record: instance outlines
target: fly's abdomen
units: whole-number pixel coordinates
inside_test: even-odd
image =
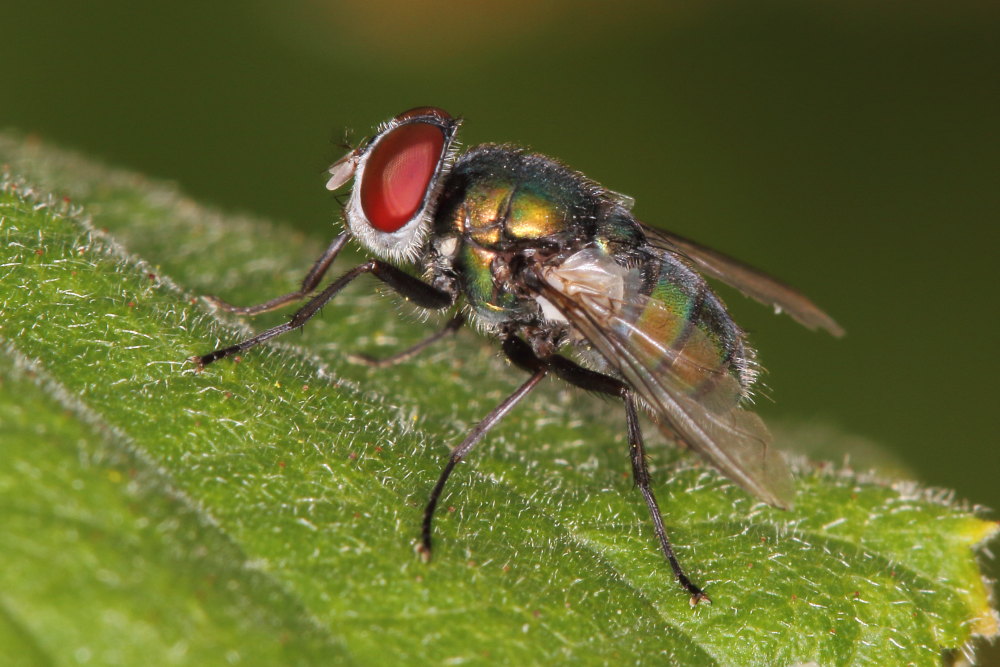
[[[620,335],[626,339],[639,364],[654,374],[669,374],[684,391],[695,396],[717,399],[719,408],[731,407],[747,392],[753,381],[752,362],[747,358],[751,354],[744,344],[742,331],[735,325],[724,306],[702,279],[678,259],[665,254],[651,264],[645,287],[646,298],[633,298],[623,314]]]

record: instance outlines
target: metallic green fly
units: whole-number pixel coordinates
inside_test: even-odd
[[[452,147],[460,121],[438,108],[424,107],[405,112],[380,127],[375,135],[331,166],[328,188],[334,191],[354,178],[344,213],[346,227],[310,269],[299,290],[246,309],[215,302],[228,310],[253,315],[311,297],[290,321],[230,347],[194,359],[201,367],[302,326],[354,278],[370,273],[420,307],[454,312],[444,329],[417,346],[375,364],[400,362],[470,321],[499,341],[504,355],[531,377],[481,421],[463,442],[454,448],[426,506],[420,550],[429,559],[433,516],[449,474],[483,437],[549,374],[583,389],[622,399],[634,478],[647,504],[662,552],[694,605],[708,596],[687,577],[673,553],[650,482],[639,419],[640,407],[671,438],[690,447],[730,479],[771,506],[789,507],[794,491],[789,470],[762,421],[745,406],[757,373],[755,355],[745,336],[701,274],[731,285],[753,298],[789,314],[805,326],[840,336],[843,329],[802,294],[738,261],[678,236],[646,227],[631,214],[631,200],[605,188],[548,157],[507,145],[478,145],[458,154]],[[315,293],[332,262],[351,238],[374,256]],[[398,265],[415,266],[420,278],[403,271]]]

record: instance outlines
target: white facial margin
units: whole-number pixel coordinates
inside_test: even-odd
[[[374,228],[367,220],[360,201],[360,187],[367,161],[380,139],[402,124],[394,119],[381,128],[376,138],[359,157],[354,175],[354,184],[345,211],[346,224],[349,231],[362,245],[380,258],[395,262],[405,261],[410,262],[415,261],[426,241],[445,176],[454,162],[455,153],[451,146],[460,120],[455,118],[451,127],[441,128],[445,136],[444,154],[431,178],[431,183],[425,196],[422,207],[408,223],[395,232],[387,233]],[[403,123],[414,122],[411,118]]]

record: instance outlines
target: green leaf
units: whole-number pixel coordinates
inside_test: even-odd
[[[390,353],[430,332],[414,313],[365,283],[352,286],[301,333],[198,372],[186,359],[282,320],[281,313],[247,321],[214,312],[198,295],[211,293],[241,304],[258,302],[292,288],[327,241],[202,208],[167,187],[11,136],[0,136],[0,161],[7,165],[0,195],[0,429],[5,465],[0,468],[0,652],[22,664],[240,663],[244,664],[658,662],[701,664],[940,664],[998,629],[975,551],[998,527],[940,493],[799,463],[797,509],[787,512],[765,507],[666,444],[652,442],[656,487],[679,557],[714,601],[692,608],[657,551],[644,506],[631,485],[620,406],[550,384],[510,416],[454,474],[438,519],[435,560],[425,565],[413,552],[423,506],[451,446],[523,379],[495,357],[495,345],[466,331],[401,367],[377,370],[348,363],[349,352]]]

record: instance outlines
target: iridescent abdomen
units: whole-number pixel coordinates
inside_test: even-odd
[[[643,291],[647,299],[633,299],[621,318],[630,324],[619,332],[633,343],[633,348],[643,366],[656,373],[669,373],[680,381],[685,390],[693,395],[710,394],[721,376],[733,375],[745,395],[754,379],[753,352],[746,347],[742,330],[735,324],[722,303],[701,277],[677,256],[658,250],[656,259],[650,258],[649,267],[656,267],[655,273],[650,268]],[[718,397],[725,404],[734,404],[742,395]]]

